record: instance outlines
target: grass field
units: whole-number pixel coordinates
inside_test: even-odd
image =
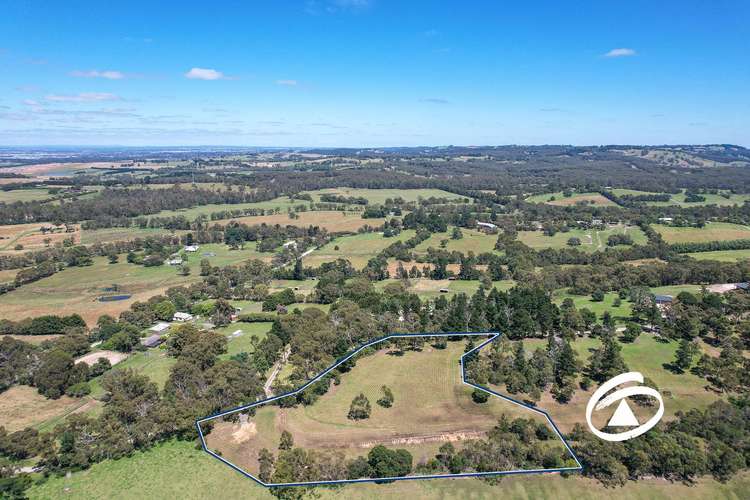
[[[656,206],[676,206],[689,207],[713,205],[721,206],[742,205],[745,201],[750,200],[750,195],[746,194],[729,194],[728,198],[719,194],[700,194],[707,199],[701,202],[685,202],[685,192],[674,194],[670,193],[671,197],[669,201],[665,202],[646,202],[645,205]],[[649,192],[625,189],[613,189],[612,192],[618,196],[628,195],[627,194],[633,195],[662,194],[662,193]]]
[[[531,418],[539,422],[546,422],[541,416],[498,398],[492,398],[485,404],[474,403],[470,396],[472,389],[461,382],[459,359],[463,352],[465,341],[450,342],[446,350],[437,350],[428,346],[421,352],[408,352],[401,356],[394,356],[383,349],[372,355],[359,358],[355,367],[349,372],[341,375],[341,385],[334,386],[313,405],[293,408],[260,407],[254,417],[235,423],[215,420],[206,445],[251,472],[257,472],[257,453],[261,448],[276,449],[282,429],[293,434],[296,446],[319,450],[339,450],[350,456],[364,455],[368,449],[378,444],[403,447],[411,451],[416,462],[432,458],[441,444],[451,440],[458,447],[463,440],[480,438],[496,424],[500,416]],[[346,417],[351,401],[359,393],[365,394],[372,403],[372,412],[369,418],[361,421],[352,421]],[[390,387],[396,399],[391,408],[383,408],[374,403],[382,394],[380,388],[383,384]]]
[[[567,241],[572,237],[576,237],[580,239],[581,245],[575,248],[585,251],[589,251],[604,250],[607,246],[607,239],[610,235],[621,234],[625,234],[630,235],[634,243],[640,245],[646,244],[647,238],[640,228],[633,226],[617,226],[603,230],[594,230],[572,229],[567,232],[558,232],[553,236],[547,236],[541,231],[519,231],[518,235],[518,239],[525,244],[535,249],[546,248],[564,248],[568,246]],[[622,246],[612,248],[624,248]]]
[[[419,200],[420,198],[425,199],[432,197],[437,198],[447,198],[453,200],[457,200],[465,198],[459,195],[438,189],[370,189],[348,188],[331,188],[314,191],[308,191],[315,201],[319,203],[321,194],[333,194],[348,197],[362,197],[368,200],[372,204],[384,204],[387,198],[396,199],[398,196],[408,202],[414,202]]]
[[[616,292],[610,292],[605,294],[603,301],[599,302],[593,301],[590,295],[583,296],[570,294],[563,290],[556,290],[553,295],[554,302],[559,305],[567,298],[571,298],[575,306],[579,310],[585,308],[595,313],[599,321],[605,310],[609,311],[617,322],[621,322],[627,320],[631,314],[631,304],[627,299],[623,299],[619,307],[614,307],[614,302],[618,295]]]
[[[80,242],[81,233],[79,225],[72,225],[76,230],[67,234],[64,230],[45,234],[41,232],[41,227],[52,227],[52,224],[42,223],[31,223],[27,224],[7,225],[0,226],[0,253],[19,253],[31,250],[38,250],[47,246],[46,239],[50,240],[49,244],[61,243],[65,239],[72,237],[76,243]],[[24,248],[19,251],[15,250],[15,246],[19,244]]]
[[[214,330],[226,336],[228,340],[228,352],[221,357],[227,358],[242,352],[252,353],[254,350],[251,344],[252,335],[255,335],[259,340],[263,339],[270,330],[272,323],[249,323],[237,322]]]
[[[441,249],[440,244],[441,240],[447,240],[446,250],[450,252],[457,251],[466,254],[471,251],[478,255],[485,252],[494,253],[494,249],[497,239],[497,235],[489,235],[472,229],[460,228],[464,238],[456,240],[451,239],[451,236],[453,228],[449,228],[447,232],[443,233],[434,233],[426,240],[415,247],[414,252],[418,254],[422,254],[426,253],[428,248]]]
[[[744,249],[742,250],[729,250],[721,251],[703,252],[689,253],[688,255],[698,260],[713,260],[725,262],[734,262],[742,260],[750,259],[750,249]]]
[[[212,213],[228,210],[240,210],[253,208],[266,210],[273,209],[278,209],[285,213],[287,209],[301,205],[309,205],[309,202],[301,200],[292,200],[287,197],[280,197],[275,199],[263,202],[234,204],[211,204],[198,206],[190,208],[174,210],[165,210],[153,215],[156,217],[160,217],[183,216],[189,220],[193,220],[201,215],[208,216]]]
[[[407,289],[408,292],[418,294],[421,299],[434,298],[441,295],[444,295],[449,298],[458,293],[464,293],[471,295],[476,292],[480,285],[479,280],[432,280],[427,278],[409,279],[410,286]],[[515,281],[511,280],[494,281],[493,286],[499,290],[505,291],[511,288],[515,285]],[[390,283],[396,283],[400,280],[392,279],[379,281],[374,284],[377,289],[381,290]],[[441,289],[448,289],[447,293],[440,292]],[[422,265],[416,264],[420,270]]]
[[[88,245],[96,243],[106,243],[118,241],[126,241],[138,238],[157,237],[172,234],[181,234],[187,231],[172,231],[164,229],[118,228],[105,228],[107,229],[87,230],[81,230],[81,244]]]
[[[382,250],[397,241],[404,241],[414,236],[415,230],[405,230],[395,237],[385,238],[382,233],[366,233],[339,237],[313,252],[303,259],[304,265],[308,267],[317,267],[326,262],[332,262],[339,258],[348,259],[356,269],[362,269],[370,259],[374,257]]]
[[[11,203],[20,201],[23,202],[48,199],[54,196],[49,194],[48,189],[40,188],[34,188],[32,189],[17,189],[9,191],[0,190],[0,202]]]
[[[168,356],[165,349],[158,348],[140,352],[134,352],[125,360],[117,364],[112,370],[131,369],[140,374],[147,376],[152,381],[161,389],[168,378],[171,367],[175,364],[176,359]],[[91,397],[100,398],[105,392],[100,382],[101,377],[97,377],[90,382],[92,390]]]
[[[81,409],[91,401],[89,397],[79,398],[74,398],[63,396],[56,400],[47,398],[39,394],[36,388],[22,385],[16,385],[0,393],[0,426],[4,426],[8,432],[13,432],[28,427],[45,427],[48,422],[57,420],[74,411]]]
[[[653,225],[654,230],[661,234],[665,242],[670,243],[701,242],[746,239],[750,238],[750,227],[736,224],[717,222],[712,222],[702,228],[688,227],[675,227],[657,224]]]
[[[338,232],[354,232],[366,225],[374,227],[380,226],[385,222],[385,218],[363,219],[359,212],[325,211],[310,211],[297,213],[298,217],[293,219],[285,212],[277,214],[260,216],[250,216],[231,219],[249,225],[257,225],[262,224],[287,226],[287,225],[303,227],[317,226],[333,233]],[[227,222],[225,220],[216,222]]]
[[[274,500],[269,490],[244,477],[197,448],[193,442],[170,441],[143,452],[137,452],[125,459],[104,461],[85,471],[73,473],[70,477],[54,476],[28,490],[30,499],[47,500],[60,498],[102,500],[139,500],[145,498],[179,498],[189,500],[212,498],[242,498],[264,500]],[[554,474],[507,477],[495,485],[474,478],[419,481],[398,481],[386,484],[360,484],[334,488],[315,488],[313,495],[321,500],[417,499],[464,500],[496,499],[525,500],[540,498],[553,498],[563,500],[597,500],[603,498],[614,500],[693,500],[716,499],[741,500],[750,488],[750,474],[741,474],[726,483],[703,478],[691,486],[680,483],[654,479],[628,483],[622,488],[606,488],[592,480],[576,476],[566,478]]]
[[[569,206],[574,205],[580,202],[586,202],[598,206],[616,206],[616,204],[607,198],[596,192],[574,193],[568,197],[563,196],[563,192],[556,192],[529,196],[525,201],[529,203],[544,203],[557,206]]]

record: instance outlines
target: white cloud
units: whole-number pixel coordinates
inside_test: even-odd
[[[125,78],[125,74],[119,71],[108,70],[104,71],[94,70],[84,71],[80,71],[76,70],[71,72],[70,76],[76,77],[87,78],[101,78],[113,80],[117,80]]]
[[[52,94],[45,96],[45,100],[56,102],[81,102],[104,101],[113,101],[122,99],[118,96],[110,93],[81,93],[74,95],[66,95]]]
[[[297,80],[287,79],[283,79],[281,80],[277,80],[276,83],[277,85],[286,86],[294,86],[298,85],[298,81]]]
[[[207,80],[209,81],[225,79],[228,78],[221,72],[213,69],[209,69],[201,68],[194,67],[184,75],[187,79]]]
[[[629,48],[615,48],[604,54],[604,57],[612,58],[623,57],[635,56],[637,52],[633,49]]]
[[[40,106],[40,104],[38,101],[31,99],[25,99],[21,102],[25,105],[30,106]]]

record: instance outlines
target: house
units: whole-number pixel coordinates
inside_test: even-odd
[[[187,245],[184,247],[184,251],[189,252],[197,252],[199,248],[199,246],[197,245]]]
[[[746,291],[750,290],[750,283],[746,282],[742,282],[735,284],[737,285],[737,289],[740,289]]]
[[[660,217],[659,219],[658,217],[658,222],[663,223],[671,223],[673,222],[673,218],[671,217]]]
[[[285,243],[283,245],[284,248],[292,248],[296,249],[297,248],[297,244],[296,241],[292,240]]]
[[[170,324],[165,322],[159,322],[151,327],[149,330],[156,333],[161,333],[168,329],[170,326]]]
[[[449,291],[450,290],[446,288],[442,288],[438,291],[441,293],[448,293]]]
[[[175,321],[184,322],[193,320],[193,315],[188,313],[180,312],[175,312],[174,316],[173,317],[173,321]]]
[[[148,337],[141,339],[141,344],[147,348],[151,348],[156,347],[161,344],[165,340],[159,335],[155,334]]]
[[[168,265],[173,266],[180,265],[184,262],[183,261],[181,258],[177,257],[178,258],[173,258],[167,261]]]
[[[497,232],[498,228],[498,226],[492,223],[482,222],[477,222],[477,225],[479,229],[488,233],[492,233]]]
[[[655,295],[654,298],[657,306],[660,306],[671,305],[674,299],[674,297],[670,295]]]

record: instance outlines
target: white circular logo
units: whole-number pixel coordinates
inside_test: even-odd
[[[629,372],[614,377],[603,384],[593,393],[587,405],[586,412],[586,419],[589,427],[593,434],[604,440],[612,442],[623,441],[634,438],[643,434],[655,426],[664,414],[664,407],[663,400],[659,392],[652,388],[644,386],[630,386],[616,391],[601,399],[607,392],[624,383],[631,382],[643,383],[644,377],[640,372]],[[655,415],[641,426],[624,398],[637,395],[644,395],[656,398],[659,403],[659,407]],[[636,427],[620,433],[608,433],[600,431],[593,426],[591,418],[594,410],[600,410],[609,406],[620,400],[620,404],[606,426],[615,427]]]

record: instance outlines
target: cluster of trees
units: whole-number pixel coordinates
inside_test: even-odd
[[[74,358],[85,354],[89,349],[88,337],[80,332],[71,332],[62,337],[46,341],[37,346],[6,336],[0,340],[0,392],[14,385],[22,384],[36,387],[40,394],[54,400],[65,394],[74,397],[81,397],[91,392],[87,381],[101,375],[111,367],[108,359],[100,358],[91,368],[85,363],[74,363]]]
[[[586,432],[578,423],[569,436],[576,453],[584,467],[584,474],[595,478],[609,486],[623,485],[626,481],[652,476],[678,481],[692,482],[701,475],[710,474],[723,482],[750,464],[750,452],[746,444],[750,436],[750,421],[747,417],[750,410],[750,401],[745,397],[725,401],[717,401],[704,410],[692,409],[685,413],[679,413],[676,420],[667,424],[662,424],[639,437],[620,443],[605,442]]]

